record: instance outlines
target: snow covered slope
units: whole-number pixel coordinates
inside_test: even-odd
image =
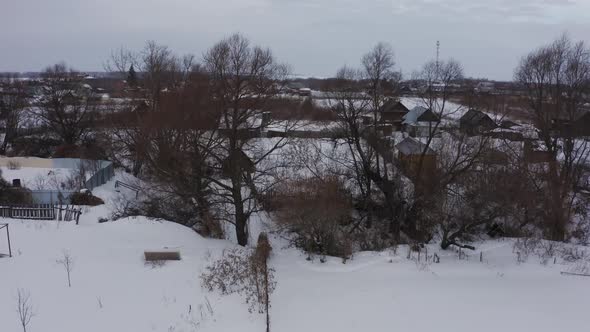
[[[204,239],[189,229],[171,222],[134,218],[97,224],[97,217],[108,212],[104,206],[87,210],[79,226],[67,222],[2,220],[9,223],[14,258],[0,258],[0,332],[20,332],[15,297],[18,287],[30,291],[36,314],[29,327],[28,332],[99,332],[264,331],[264,317],[256,313],[250,314],[239,295],[222,297],[201,288],[199,276],[208,263],[220,255],[223,249],[235,247],[230,241]],[[330,258],[326,263],[305,260],[305,255],[296,249],[288,248],[277,238],[273,238],[274,252],[271,262],[276,270],[277,289],[272,295],[271,331],[289,332],[312,331],[426,331],[480,332],[491,331],[584,331],[590,327],[587,315],[590,304],[590,278],[559,275],[566,267],[560,263],[543,266],[532,256],[527,263],[517,264],[510,240],[484,242],[477,246],[483,253],[484,263],[479,263],[479,251],[462,260],[453,252],[437,252],[442,258],[440,264],[421,264],[406,259],[407,247],[400,247],[396,256],[391,252],[357,254],[344,265],[340,259]],[[165,248],[181,251],[182,260],[155,267],[143,264],[143,251]],[[76,261],[72,273],[72,287],[68,288],[65,269],[55,261],[61,258],[66,249]],[[0,232],[0,252],[5,252],[6,238]],[[430,254],[438,250],[433,245]]]

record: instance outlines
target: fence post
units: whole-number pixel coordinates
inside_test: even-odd
[[[11,246],[9,230],[9,226],[10,225],[6,224],[6,229],[7,237],[9,252],[9,256],[11,259],[12,255]]]

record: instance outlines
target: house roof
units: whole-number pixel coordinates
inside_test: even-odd
[[[414,155],[423,153],[426,145],[411,137],[407,137],[395,146],[397,150],[406,155]],[[434,155],[435,153],[431,148],[427,148],[425,155]]]
[[[389,99],[379,110],[379,112],[384,113],[401,113],[405,114],[409,112],[409,109],[399,101],[398,101],[394,99]]]
[[[488,115],[480,111],[473,109],[471,109],[463,115],[460,119],[461,124],[474,125],[478,125],[483,121],[489,121],[494,122]]]
[[[502,128],[508,129],[516,127],[520,127],[521,126],[517,123],[509,120],[503,120],[500,125],[501,129]]]
[[[421,106],[416,106],[403,117],[404,121],[402,122],[405,124],[412,124],[418,122],[434,122],[438,121],[438,118],[431,110]]]

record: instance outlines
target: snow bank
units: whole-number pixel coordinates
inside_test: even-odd
[[[247,306],[239,296],[222,297],[201,289],[199,277],[205,267],[225,249],[236,247],[231,241],[205,239],[186,227],[166,221],[149,220],[143,217],[125,219],[113,222],[97,223],[97,218],[109,214],[108,205],[85,209],[79,226],[67,222],[0,220],[9,223],[14,258],[0,258],[0,331],[20,332],[14,296],[19,287],[30,291],[36,314],[28,330],[52,332],[160,331],[164,332],[199,331],[264,331],[264,316],[247,312]],[[561,276],[560,272],[568,268],[560,262],[543,266],[532,256],[527,263],[517,264],[510,240],[477,243],[478,251],[461,261],[453,251],[441,252],[435,245],[428,248],[430,254],[437,252],[441,259],[440,264],[422,264],[406,259],[407,247],[399,247],[398,254],[365,252],[357,254],[344,265],[340,259],[329,258],[327,262],[307,261],[301,252],[288,246],[280,237],[272,236],[271,240],[274,248],[271,263],[276,270],[277,289],[272,296],[271,330],[285,332],[316,331],[356,332],[421,331],[483,332],[490,331],[584,331],[589,324],[586,316],[590,299],[590,278]],[[180,250],[182,260],[169,262],[159,267],[144,265],[143,250]],[[72,287],[68,288],[64,268],[57,263],[66,249],[75,260],[72,275]],[[94,192],[106,199],[116,197],[112,181]],[[253,233],[269,229],[269,220],[259,220],[251,228]],[[5,252],[6,238],[0,232],[0,252]],[[479,262],[479,251],[483,252],[484,262]]]

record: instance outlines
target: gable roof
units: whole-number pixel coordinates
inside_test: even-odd
[[[460,119],[460,123],[467,125],[474,125],[474,126],[478,125],[482,123],[482,121],[487,121],[491,123],[495,123],[488,115],[480,111],[473,109],[469,109],[469,111],[464,114]]]
[[[426,145],[411,137],[407,137],[395,146],[397,150],[406,155],[414,155],[423,153]],[[429,147],[426,151],[425,155],[433,155],[436,153]]]
[[[508,120],[503,120],[502,122],[501,120],[500,127],[503,128],[508,129],[516,127],[521,127],[518,123]]]
[[[438,121],[438,116],[435,115],[431,110],[421,106],[416,106],[403,117],[404,121],[402,122],[405,124],[412,124],[418,122],[434,122]]]
[[[394,99],[389,99],[384,105],[383,104],[379,110],[379,112],[384,113],[401,113],[405,114],[409,112],[409,109],[399,101],[398,101]]]

